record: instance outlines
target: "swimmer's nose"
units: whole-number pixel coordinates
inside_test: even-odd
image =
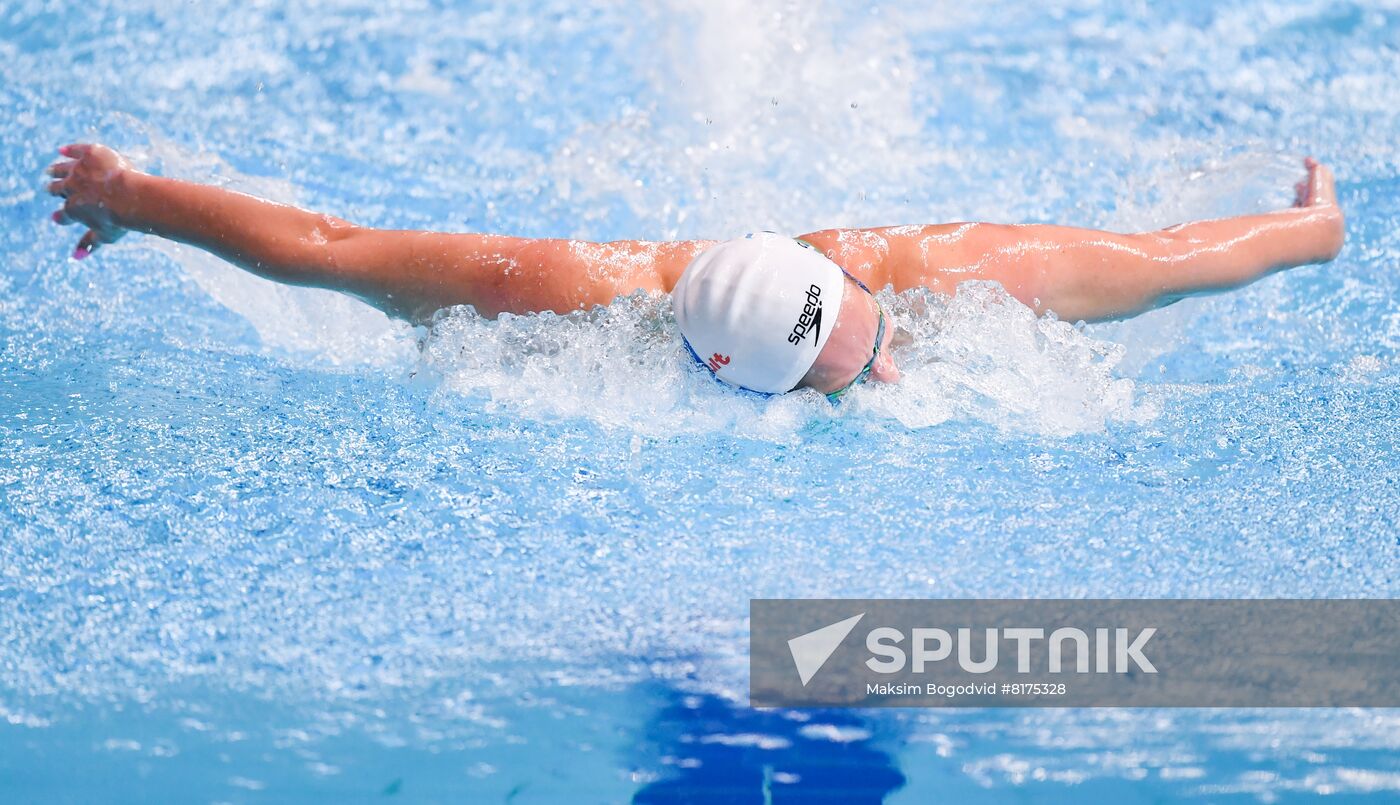
[[[871,369],[871,378],[879,382],[888,383],[898,383],[902,376],[892,356],[887,352],[882,352],[877,358]]]

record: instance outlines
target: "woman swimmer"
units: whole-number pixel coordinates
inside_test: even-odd
[[[50,165],[49,192],[64,199],[53,221],[87,227],[73,255],[77,260],[134,230],[197,246],[260,276],[290,284],[334,289],[357,297],[395,316],[421,323],[446,306],[470,304],[483,315],[573,310],[604,304],[638,289],[670,293],[682,334],[695,357],[725,382],[767,394],[808,386],[835,398],[864,378],[893,383],[900,375],[888,349],[894,333],[869,288],[891,286],[897,291],[922,286],[948,294],[966,280],[994,280],[1025,305],[1068,321],[1124,318],[1192,295],[1241,287],[1274,271],[1333,260],[1344,242],[1344,222],[1330,170],[1309,158],[1292,209],[1184,224],[1153,232],[1124,234],[1059,226],[964,223],[822,230],[793,239],[762,233],[722,243],[707,241],[597,243],[491,235],[379,230],[222,189],[141,173],[110,147],[74,143],[58,149],[62,158]]]

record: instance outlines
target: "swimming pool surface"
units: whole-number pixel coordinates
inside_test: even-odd
[[[845,802],[1174,800],[1285,802],[1321,794],[1382,801],[1400,796],[1400,714],[1387,710],[750,711],[746,706],[748,598],[759,597],[1394,597],[1400,584],[1400,8],[1384,2],[974,3],[625,2],[48,2],[9,0],[0,14],[0,801],[176,801]],[[1036,318],[992,287],[889,299],[901,324],[925,337],[899,355],[907,380],[896,388],[861,388],[840,409],[798,394],[767,402],[737,397],[690,370],[663,300],[640,296],[588,314],[482,320],[463,309],[417,332],[331,293],[276,288],[188,250],[133,236],[81,263],[68,260],[76,233],[53,227],[40,173],[60,143],[102,139],[164,174],[220,182],[375,225],[604,239],[685,237],[967,219],[1042,221],[1130,229],[1287,204],[1306,153],[1335,167],[1350,234],[1341,259],[1119,324],[1083,327]]]

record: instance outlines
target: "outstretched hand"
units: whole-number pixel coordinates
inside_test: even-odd
[[[53,213],[52,218],[59,225],[81,224],[88,228],[72,254],[75,259],[83,259],[100,245],[115,242],[128,231],[117,223],[111,208],[111,202],[119,190],[120,180],[133,168],[117,151],[98,144],[69,144],[58,149],[62,158],[49,166],[46,173],[55,178],[48,185],[49,193],[64,199],[63,208]]]

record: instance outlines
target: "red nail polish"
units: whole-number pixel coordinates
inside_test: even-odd
[[[60,223],[62,214],[63,213],[55,211],[51,216],[51,219],[56,223]]]
[[[73,259],[78,260],[83,260],[90,252],[90,248],[81,246],[75,249],[73,253]]]

